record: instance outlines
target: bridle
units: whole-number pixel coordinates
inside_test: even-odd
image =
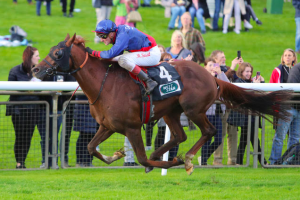
[[[67,47],[66,45],[66,41],[63,41],[58,44],[58,45],[51,49],[51,50],[48,55],[55,63],[56,65],[53,66],[52,64],[45,59],[42,59],[51,67],[46,70],[46,74],[50,76],[53,75],[71,75],[82,69],[81,68],[86,64],[86,63],[88,59],[88,52],[86,52],[86,56],[85,61],[81,64],[79,68],[69,72],[70,68],[69,62],[69,58],[71,58],[72,62],[72,67],[74,67],[74,60],[71,53],[71,50],[73,46],[73,44],[70,45],[72,46]],[[54,55],[54,51],[57,50],[58,48],[59,50],[55,52],[55,55],[58,57],[52,56]],[[58,69],[59,67],[63,72],[56,71],[58,70]]]
[[[71,52],[73,45],[73,44],[69,47],[66,46],[66,41],[61,41],[56,47],[52,48],[48,55],[55,63],[56,65],[54,66],[45,59],[42,59],[51,67],[46,70],[46,74],[50,76],[53,75],[71,75],[81,70],[86,63],[88,59],[88,52],[86,52],[86,56],[85,61],[81,64],[79,68],[74,70],[70,72],[67,72],[70,70],[69,59],[70,57],[72,61],[72,68],[74,68],[74,60],[72,56]],[[102,82],[100,90],[96,99],[93,103],[89,103],[90,105],[94,105],[97,101],[98,100],[103,89],[104,84],[109,71],[110,67],[108,67],[106,73]],[[67,108],[73,96],[79,87],[79,85],[76,90],[74,92],[69,100],[68,104],[66,108]],[[54,53],[57,57],[57,59],[54,55],[53,57],[54,51],[58,49],[60,49],[59,50]],[[58,67],[64,72],[61,72],[57,71]],[[64,114],[66,110],[67,109],[65,109]]]

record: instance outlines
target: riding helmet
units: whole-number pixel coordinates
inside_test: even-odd
[[[116,24],[113,21],[106,19],[101,21],[97,24],[96,29],[96,30],[92,32],[100,33],[109,34],[111,32],[115,32],[117,28]]]

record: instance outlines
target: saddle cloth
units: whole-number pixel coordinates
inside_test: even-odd
[[[141,68],[154,80],[159,84],[152,92],[150,95],[146,95],[145,90],[146,84],[142,81],[135,75],[129,72],[134,81],[140,86],[142,96],[141,115],[142,123],[146,124],[151,120],[153,112],[153,108],[152,101],[158,101],[163,100],[170,97],[180,95],[182,91],[183,87],[180,77],[178,73],[173,66],[166,62],[162,62],[162,63],[156,66],[144,68],[146,67]]]

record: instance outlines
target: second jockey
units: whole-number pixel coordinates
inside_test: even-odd
[[[135,75],[140,79],[145,82],[147,86],[146,91],[148,94],[159,84],[150,78],[139,66],[144,67],[158,65],[161,55],[160,51],[153,37],[146,34],[133,27],[130,27],[126,25],[120,25],[117,27],[115,23],[110,20],[103,20],[98,23],[95,31],[101,42],[104,42],[105,45],[113,44],[110,50],[104,51],[95,51],[87,47],[86,51],[96,57],[106,59],[112,59],[118,62],[121,67],[131,72]],[[124,51],[128,51],[130,53],[123,54]]]

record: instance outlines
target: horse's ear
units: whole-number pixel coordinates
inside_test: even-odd
[[[66,46],[69,46],[67,47],[71,46],[71,43],[72,45],[76,38],[76,33],[75,33],[72,38],[68,39],[67,43],[66,41]]]
[[[68,33],[65,39],[65,41],[70,39],[70,37],[69,33]]]

